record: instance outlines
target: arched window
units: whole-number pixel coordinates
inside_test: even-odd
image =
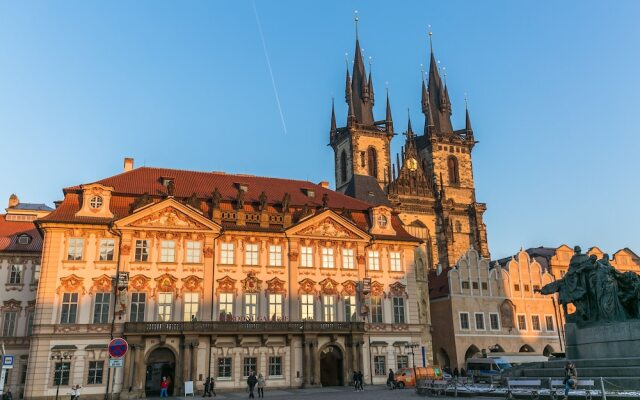
[[[367,152],[368,174],[377,178],[378,174],[377,167],[377,154],[376,150],[372,147],[369,147],[367,151]]]
[[[341,181],[342,183],[346,182],[347,178],[347,159],[345,150],[344,149],[341,153],[340,158],[340,173]]]
[[[458,163],[457,159],[453,156],[450,156],[447,161],[448,169],[449,184],[458,184],[459,182],[459,178]]]

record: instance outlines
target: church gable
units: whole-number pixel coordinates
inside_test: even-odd
[[[334,239],[367,241],[371,238],[367,233],[361,230],[357,227],[337,214],[330,210],[326,211],[307,219],[289,229],[286,233],[291,236],[320,238],[325,239],[329,238]]]
[[[171,198],[148,207],[141,208],[133,214],[118,221],[116,224],[120,229],[133,228],[137,229],[144,228],[154,229],[187,230],[191,231],[196,230],[220,232],[220,226],[206,218],[197,210],[176,201]]]

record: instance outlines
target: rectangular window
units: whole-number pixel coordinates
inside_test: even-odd
[[[26,331],[26,336],[28,337],[32,336],[33,332],[34,316],[35,311],[29,311],[27,312]]]
[[[96,293],[95,298],[93,318],[93,324],[104,324],[108,322],[109,311],[110,305],[110,301],[111,293]]]
[[[473,289],[478,290],[476,289],[480,289],[479,288],[478,282],[473,282],[472,285]]]
[[[135,261],[140,262],[144,262],[148,261],[149,253],[149,241],[147,240],[136,240],[135,249],[135,258],[134,256]]]
[[[34,271],[31,282],[31,284],[37,284],[39,281],[41,269],[41,265],[39,264],[35,264],[34,267],[33,271]]]
[[[220,263],[226,265],[230,265],[234,264],[234,244],[232,243],[221,243],[221,248]]]
[[[529,292],[530,290],[530,286],[527,284],[524,285],[524,290],[525,292]]]
[[[475,313],[475,322],[476,330],[485,330],[485,324],[484,313]]]
[[[101,239],[100,242],[99,261],[111,261],[114,259],[114,255],[115,243],[114,239]]]
[[[272,356],[270,357],[269,358],[269,364],[268,368],[270,377],[279,377],[283,375],[282,357],[278,356]]]
[[[500,330],[499,315],[500,314],[494,313],[490,313],[490,329],[493,330]]]
[[[470,329],[469,318],[469,314],[466,312],[462,312],[459,314],[460,322],[460,329],[463,330],[468,330]]]
[[[546,331],[551,332],[555,330],[554,327],[554,323],[553,316],[549,315],[548,315],[546,316],[545,317]]]
[[[219,293],[219,314],[225,313],[225,315],[229,315],[229,314],[233,315],[234,311],[234,297],[233,293]]]
[[[60,385],[61,386],[65,386],[69,384],[70,362],[57,362],[54,366],[54,374],[53,385],[56,386]]]
[[[329,296],[325,295],[324,297],[323,295],[323,320],[326,322],[331,322],[335,321],[335,297],[333,296]]]
[[[482,281],[481,286],[483,290],[488,290],[488,286],[487,282],[483,282]]]
[[[201,263],[201,242],[197,241],[186,241],[186,263]]]
[[[15,329],[17,317],[17,312],[13,311],[9,311],[4,313],[3,328],[3,336],[7,337],[11,337],[15,335]]]
[[[199,303],[199,293],[184,293],[184,310],[183,321],[190,321],[198,319]]]
[[[406,323],[405,318],[405,305],[404,298],[400,297],[393,297],[393,305],[394,323],[398,324],[402,324]]]
[[[303,246],[305,247],[301,247],[301,255],[300,266],[303,267],[313,267],[313,254],[312,247]]]
[[[335,267],[334,260],[334,252],[333,248],[322,248],[322,267],[325,268],[333,268]]]
[[[374,367],[375,375],[378,376],[382,376],[386,375],[386,357],[384,356],[374,356]]]
[[[517,315],[518,327],[519,330],[524,331],[528,328],[527,327],[526,316],[521,314],[522,315]]]
[[[537,315],[533,315],[531,316],[532,322],[532,330],[537,331],[541,331],[540,317]]]
[[[344,299],[344,309],[345,321],[353,321],[353,322],[357,321],[356,308],[356,297],[354,296],[345,296]]]
[[[231,365],[232,358],[230,357],[220,357],[222,358],[218,358],[217,373],[218,378],[231,378],[231,369],[232,363]]]
[[[89,366],[87,384],[91,385],[94,384],[102,384],[103,379],[104,361],[90,361]]]
[[[145,320],[146,298],[146,293],[132,293],[130,308],[130,322],[142,322]]]
[[[78,293],[64,293],[62,301],[61,315],[60,324],[74,324],[76,321],[78,302]]]
[[[401,263],[400,252],[390,252],[390,270],[393,272],[398,272],[402,271]]]
[[[408,360],[408,355],[398,355],[396,358],[397,365],[397,369],[406,368],[408,368],[409,365]]]
[[[540,290],[540,286],[536,284],[534,284],[533,287],[533,291],[536,292]]]
[[[519,290],[520,292],[520,285],[518,284],[514,284],[514,291],[518,292]]]
[[[249,265],[253,266],[258,265],[258,245],[256,244],[246,244],[245,247],[245,265]]]
[[[347,269],[354,269],[354,250],[352,249],[343,249],[342,252],[342,268]]]
[[[69,240],[68,253],[67,260],[76,261],[82,260],[83,252],[84,239],[80,238],[70,238]]]
[[[380,270],[380,260],[379,251],[369,251],[368,254],[368,262],[369,270],[373,270],[376,271]]]
[[[314,320],[314,308],[313,295],[307,294],[301,294],[301,317],[303,321],[309,319]]]
[[[269,317],[273,320],[277,320],[282,318],[283,314],[283,298],[282,294],[269,294]]]
[[[9,282],[11,284],[21,284],[22,282],[24,267],[24,265],[11,265],[10,269]]]
[[[370,310],[371,320],[372,323],[383,323],[382,297],[379,296],[375,297],[371,297],[371,306]]]
[[[244,313],[246,317],[253,321],[257,320],[258,304],[257,306],[258,295],[255,293],[248,293],[244,295],[244,309],[245,307]]]
[[[175,242],[170,240],[163,240],[161,243],[161,254],[160,261],[163,262],[168,262],[172,263],[175,262]]]
[[[24,385],[26,382],[27,370],[27,366],[28,365],[24,364],[21,366],[20,379],[20,384]]]
[[[470,287],[469,282],[467,281],[463,281],[462,284],[462,289],[469,289]]]
[[[269,248],[269,266],[282,266],[282,247],[278,245],[270,245]]]
[[[257,358],[255,357],[245,357],[243,361],[243,377],[246,378],[250,375],[251,372],[253,372],[257,371]]]
[[[173,293],[158,293],[158,312],[160,321],[171,321],[172,317],[173,297]]]

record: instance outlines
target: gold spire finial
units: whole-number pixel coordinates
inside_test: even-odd
[[[433,33],[431,29],[431,25],[428,25],[428,32],[430,48],[430,51],[433,52],[432,39],[432,37]]]
[[[356,40],[358,40],[358,25],[359,19],[358,14],[358,10],[354,10],[354,19],[356,35]]]
[[[465,109],[468,110],[468,99],[467,92],[465,92],[464,95]]]

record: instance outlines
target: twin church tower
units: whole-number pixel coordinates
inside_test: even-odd
[[[388,93],[386,100],[386,113],[384,119],[376,120],[373,113],[374,93],[371,71],[367,75],[357,32],[352,73],[347,69],[346,76],[345,97],[348,108],[346,126],[338,128],[334,108],[331,115],[330,144],[334,151],[336,190],[373,204],[383,204],[395,209],[408,232],[424,240],[428,265],[433,268],[437,265],[444,267],[454,266],[457,260],[472,246],[481,256],[489,258],[486,229],[482,219],[487,205],[476,201],[471,154],[476,142],[467,109],[464,129],[453,130],[451,120],[452,108],[447,86],[440,76],[434,53],[431,46],[428,82],[422,79],[421,96],[421,109],[425,117],[423,132],[414,132],[410,120],[405,132],[405,142],[394,164],[390,150],[391,140],[397,134],[394,127]]]

